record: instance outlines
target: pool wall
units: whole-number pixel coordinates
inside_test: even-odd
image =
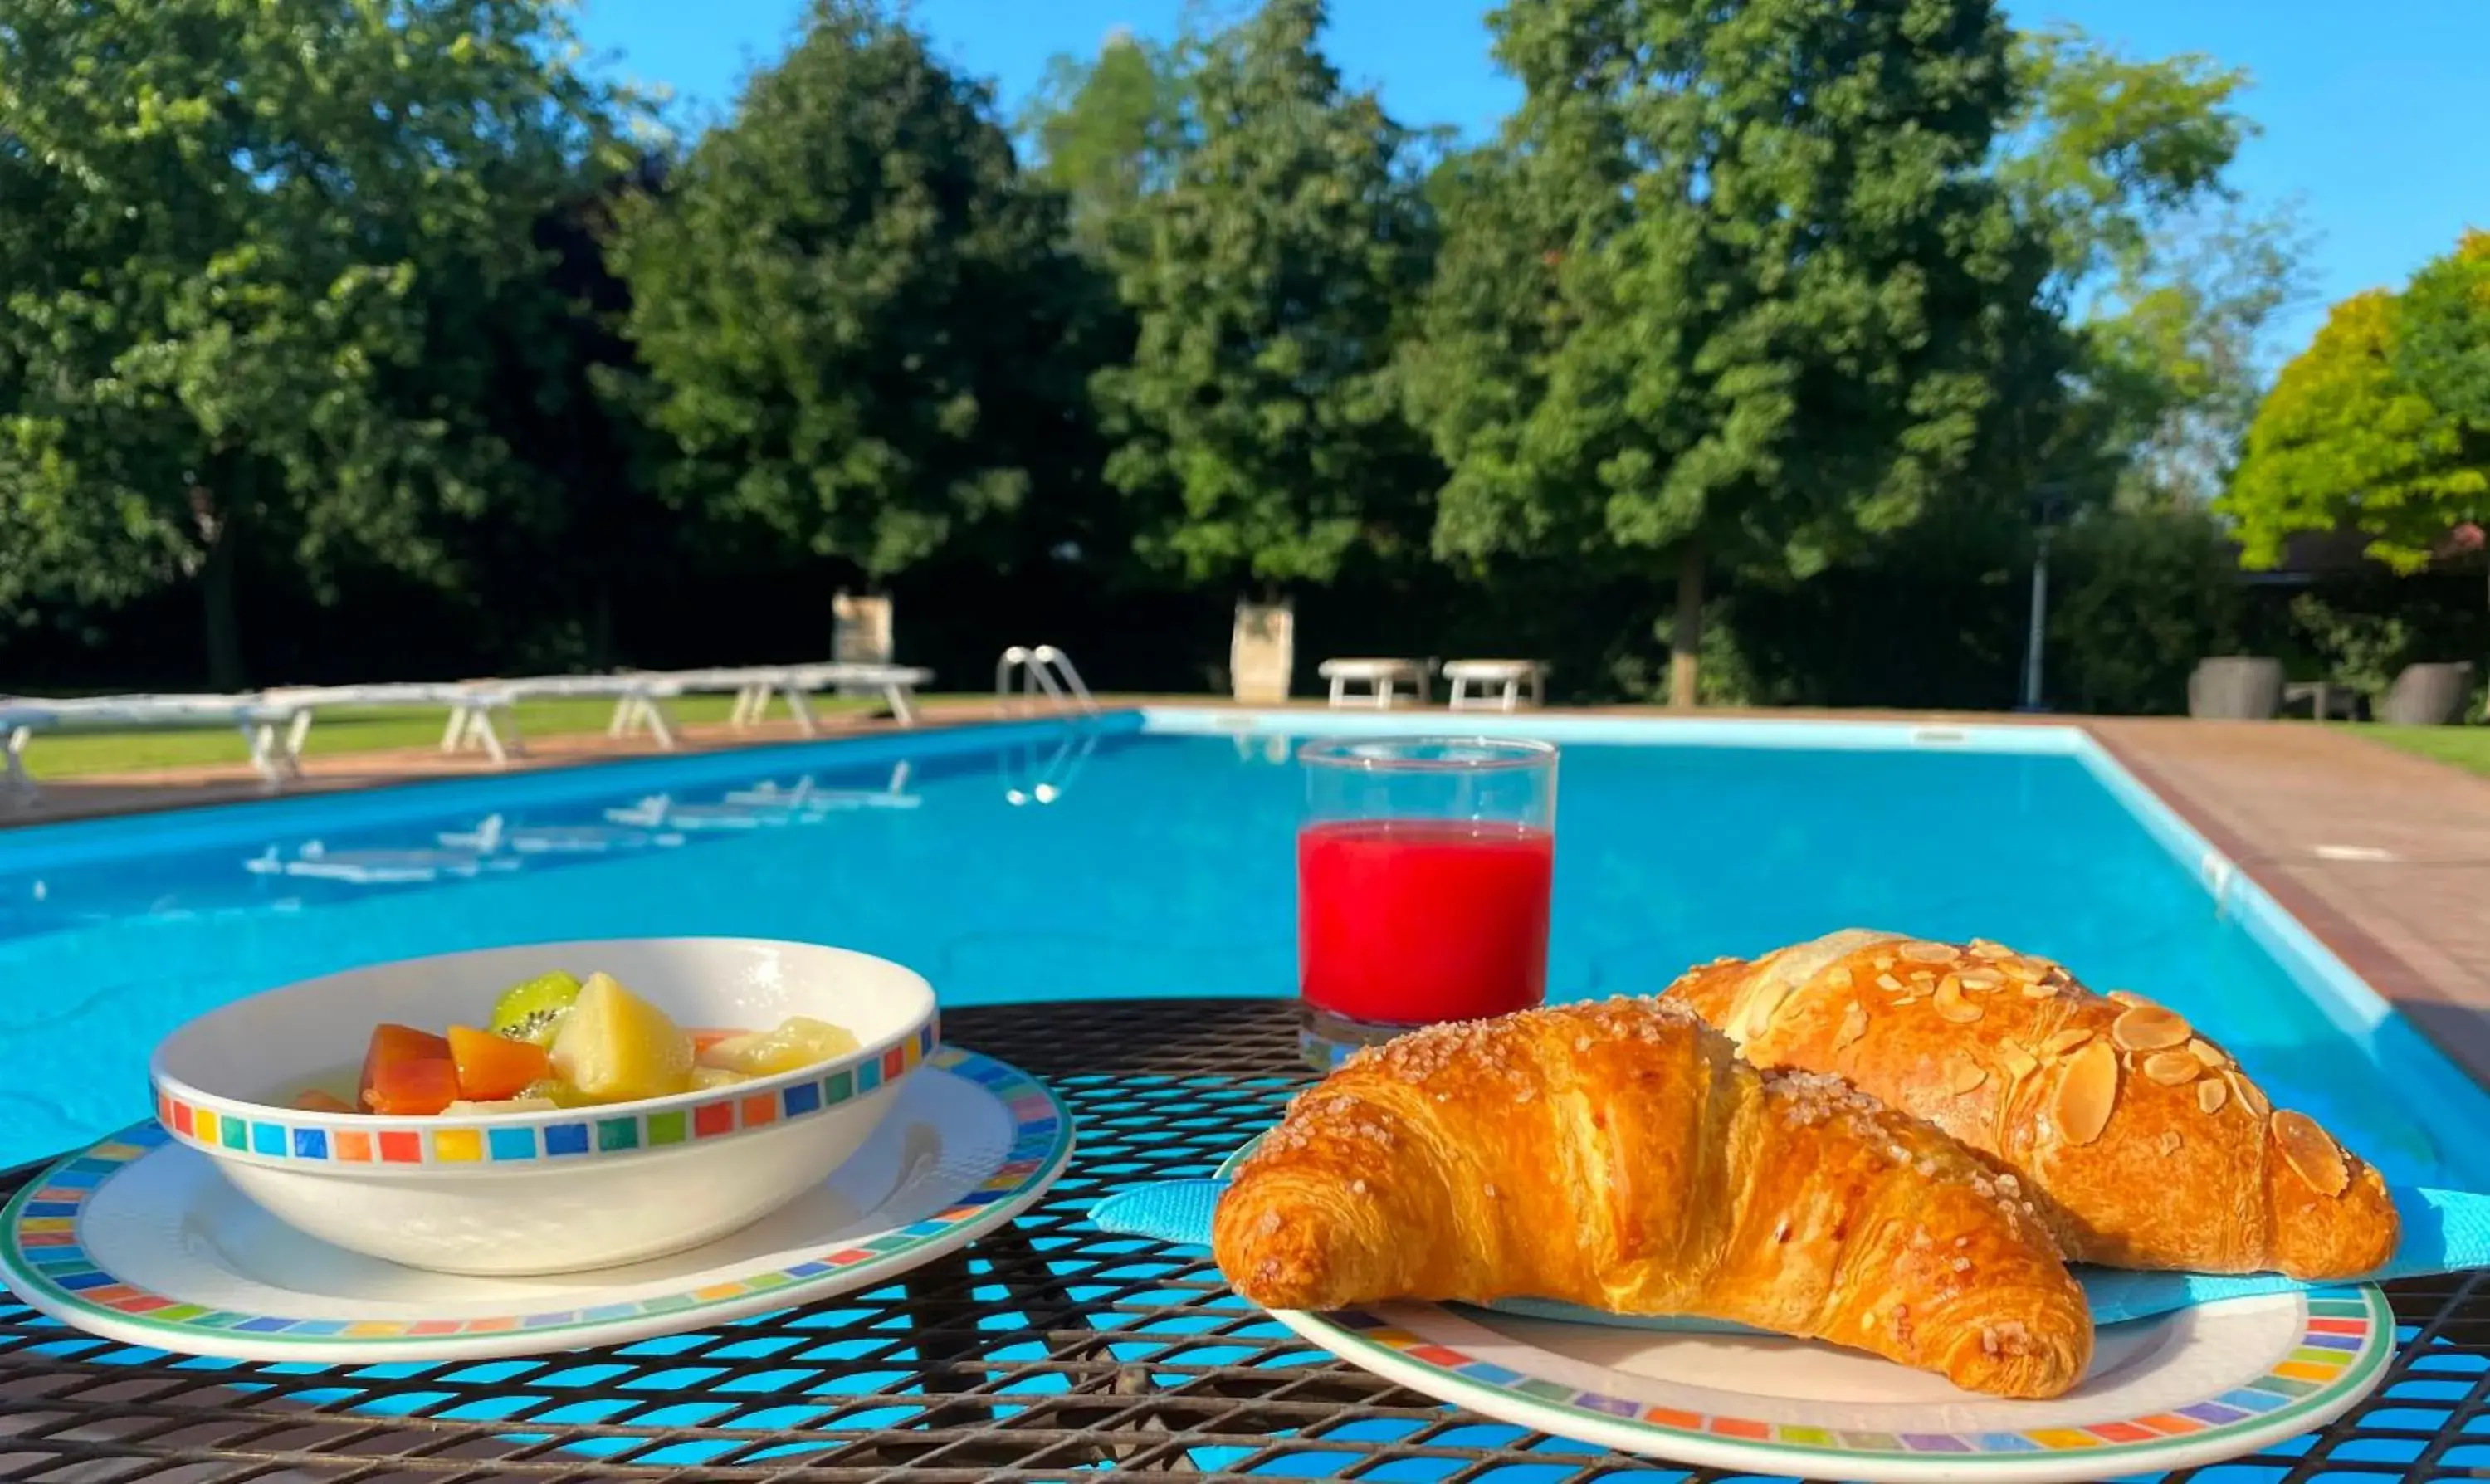
[[[2432,1126],[2451,1135],[2490,1126],[2490,1094],[2246,873],[2080,727],[2041,723],[1951,725],[1898,721],[1723,720],[1484,712],[1437,713],[1329,711],[1245,712],[1220,709],[1153,707],[1144,710],[1145,731],[1192,735],[1380,736],[1423,730],[1492,737],[1528,737],[1560,743],[1800,749],[1950,751],[2071,757],[2199,884],[2213,912],[2236,921],[2339,1030],[2370,1048],[2409,1088]],[[2445,1152],[2470,1168],[2482,1162],[2470,1144],[2455,1138]]]

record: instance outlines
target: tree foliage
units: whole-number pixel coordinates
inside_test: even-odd
[[[753,77],[731,122],[711,131],[683,159],[664,193],[628,218],[618,254],[632,295],[628,327],[651,381],[648,414],[678,445],[672,486],[689,506],[726,520],[751,522],[792,545],[883,577],[1022,509],[1078,406],[1080,372],[1065,370],[1069,281],[1057,200],[1024,181],[985,88],[939,63],[921,35],[858,0],[817,0],[801,39],[779,65]]]
[[[2006,31],[1987,0],[1872,0],[1835,9],[1806,0],[1514,0],[1493,16],[1497,56],[1524,84],[1526,99],[1456,221],[1433,299],[1419,399],[1438,451],[1455,471],[1442,496],[1438,547],[1462,558],[1519,549],[1634,563],[1675,552],[1683,590],[1674,698],[1694,699],[1694,616],[1704,561],[1804,577],[1935,508],[2012,434],[2000,382],[2012,376],[2025,403],[2047,396],[2052,322],[2034,308],[2047,255],[1987,166],[2013,95]]]
[[[1118,32],[1089,62],[1061,54],[1052,59],[1035,95],[1021,112],[1020,131],[1035,161],[1035,172],[1066,197],[1072,240],[1086,253],[1100,260],[1109,257],[1112,236],[1132,226],[1144,196],[1170,184],[1182,144],[1182,81],[1179,58],[1167,46]]]
[[[2225,177],[2238,150],[2256,131],[2238,104],[2248,74],[2194,53],[2138,61],[2069,26],[2021,37],[2014,55],[2022,101],[1998,169],[2026,218],[2047,236],[2055,262],[2047,299],[2073,326],[2079,343],[2065,433],[2051,475],[2090,500],[2120,494],[2132,502],[2209,499],[2223,487],[2265,385],[2264,336],[2274,315],[2302,293],[2305,246],[2291,209],[2244,207]]]
[[[2389,292],[2375,289],[2337,304],[2308,348],[2285,367],[2255,417],[2244,458],[2220,507],[2232,518],[2247,566],[2271,567],[2282,560],[2292,535],[2354,526],[2371,536],[2370,553],[2399,569],[2418,569],[2455,523],[2483,516],[2490,473],[2469,450],[2464,422],[2396,369],[2411,305]]]
[[[445,521],[470,520],[531,496],[528,478],[488,424],[493,332],[562,315],[532,236],[538,220],[613,164],[611,99],[561,63],[567,36],[542,0],[27,0],[0,25],[0,602],[50,591],[112,601],[194,572],[204,580],[212,671],[222,684],[240,680],[231,555],[243,539],[286,554],[316,580],[358,559],[446,578]]]
[[[1116,237],[1117,283],[1137,332],[1130,362],[1105,369],[1095,381],[1105,431],[1115,442],[1105,475],[1134,504],[1143,558],[1198,581],[1253,581],[1267,585],[1329,580],[1359,546],[1392,544],[1415,525],[1434,474],[1402,415],[1392,364],[1404,311],[1426,276],[1430,241],[1424,206],[1405,161],[1408,139],[1370,93],[1350,93],[1316,44],[1325,10],[1319,0],[1270,0],[1250,19],[1201,44],[1188,68],[1183,144],[1168,185],[1138,202],[1132,233]]]

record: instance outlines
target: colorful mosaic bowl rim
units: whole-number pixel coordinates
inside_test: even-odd
[[[2116,1465],[2087,1478],[2149,1469],[2149,1455],[2215,1440],[2228,1431],[2252,1430],[2264,1438],[2292,1436],[2328,1422],[2366,1393],[2394,1354],[2395,1323],[2390,1303],[2376,1284],[2274,1295],[2303,1302],[2303,1334],[2270,1374],[2199,1404],[2238,1414],[2222,1419],[2189,1417],[2203,1426],[2182,1431],[2166,1413],[2012,1432],[1882,1434],[1809,1427],[1658,1408],[1518,1374],[1398,1327],[1369,1309],[1279,1315],[1296,1332],[1352,1360],[1375,1357],[1387,1378],[1410,1384],[1412,1372],[1429,1377],[1429,1393],[1506,1420],[1565,1434],[1564,1417],[1595,1422],[1602,1433],[1646,1440],[1656,1453],[1688,1459],[1687,1443],[1698,1443],[1707,1464],[1736,1458],[1734,1466],[1785,1473],[1793,1458],[1841,1459],[1854,1468],[1870,1459],[1905,1459],[1936,1466],[2024,1463],[2078,1449],[2088,1470],[2095,1461]],[[2283,1371],[2333,1372],[2323,1383]],[[1556,1397],[1522,1388],[1531,1384],[1567,1393]]]
[[[243,1336],[254,1347],[338,1350],[369,1345],[373,1360],[414,1345],[472,1338],[514,1353],[527,1353],[541,1339],[651,1319],[710,1322],[782,1308],[852,1289],[973,1240],[1011,1219],[1042,1196],[1069,1162],[1074,1145],[1072,1115],[1051,1089],[1016,1066],[957,1046],[937,1050],[925,1064],[973,1081],[1000,1101],[1012,1121],[1011,1140],[989,1179],[949,1208],[907,1227],[777,1269],[629,1302],[547,1312],[431,1321],[304,1320],[209,1310],[122,1283],[88,1262],[76,1226],[84,1202],[120,1172],[172,1140],[154,1122],[141,1123],[55,1162],[0,1208],[0,1280],[36,1307],[72,1323],[86,1314],[119,1328],[162,1336],[171,1350],[215,1337],[226,1348]],[[577,1339],[552,1349],[596,1343]]]
[[[187,1102],[159,1086],[156,1091],[157,1121],[175,1140],[215,1158],[304,1172],[392,1177],[479,1171],[542,1175],[546,1170],[702,1147],[827,1114],[897,1085],[934,1054],[939,1044],[939,1020],[931,1016],[907,1038],[877,1043],[865,1053],[699,1093],[529,1114],[455,1119],[391,1119],[367,1115],[334,1115],[251,1105],[255,1118]]]
[[[821,1085],[820,1102],[806,1108],[787,1107],[788,1118],[814,1114],[871,1089],[856,1088],[843,1097],[830,1095],[843,1075],[857,1083],[867,1068],[877,1069],[876,1085],[894,1083],[940,1043],[940,1010],[929,985],[905,969],[923,990],[922,1008],[899,1029],[837,1058],[719,1089],[548,1112],[396,1120],[361,1113],[322,1114],[207,1092],[163,1069],[161,1050],[150,1058],[150,1095],[164,1125],[178,1140],[214,1156],[292,1169],[321,1162],[294,1152],[297,1131],[321,1131],[323,1145],[334,1149],[338,1132],[362,1136],[376,1149],[382,1139],[416,1141],[422,1157],[354,1165],[360,1171],[434,1167],[432,1133],[473,1130],[479,1144],[492,1130],[541,1130],[549,1126],[628,1120],[644,1126],[650,1117],[680,1113],[688,1123],[722,1107],[734,1108],[747,1099],[777,1095],[810,1083]],[[249,1128],[276,1130],[282,1151],[203,1139],[175,1124],[174,1108],[210,1112],[220,1126],[237,1120]],[[590,1156],[646,1153],[649,1145],[610,1149],[593,1137],[587,1149],[565,1152]],[[490,1170],[500,1162],[470,1157],[448,1167]],[[747,1132],[743,1120],[734,1119],[725,1134]],[[883,1063],[895,1052],[905,1064],[890,1068]]]

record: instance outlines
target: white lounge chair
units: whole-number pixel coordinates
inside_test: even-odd
[[[365,708],[414,707],[445,709],[449,713],[440,747],[446,753],[479,745],[496,764],[506,764],[520,747],[512,708],[514,697],[505,686],[492,683],[461,682],[457,683],[411,683],[355,685],[276,687],[259,692],[265,702],[298,709],[282,742],[289,765],[299,771],[304,748],[319,709],[347,707]]]
[[[1540,661],[1506,659],[1462,659],[1446,661],[1439,671],[1448,683],[1448,709],[1453,710],[1497,710],[1510,713],[1520,708],[1522,694],[1526,689],[1529,707],[1543,706],[1547,665]],[[1471,696],[1471,687],[1477,687],[1477,696]]]
[[[619,738],[646,723],[662,748],[673,751],[680,742],[671,718],[657,703],[666,692],[651,677],[635,674],[617,675],[568,675],[484,679],[465,684],[505,693],[511,704],[530,699],[612,699],[617,705],[607,735]],[[508,749],[515,754],[524,748],[513,715],[506,718]]]
[[[788,679],[779,686],[802,735],[815,736],[818,730],[806,702],[812,694],[831,688],[853,691],[878,691],[901,726],[915,725],[914,691],[932,683],[935,673],[920,667],[843,662],[792,666]],[[767,707],[766,694],[752,716],[756,721]]]
[[[1422,660],[1393,657],[1362,657],[1326,659],[1317,666],[1318,674],[1329,683],[1329,706],[1335,709],[1363,705],[1379,710],[1389,709],[1396,700],[1399,687],[1405,685],[1413,692],[1420,706],[1428,703],[1430,663]],[[1366,694],[1353,694],[1352,685],[1366,685]]]
[[[243,736],[254,770],[274,788],[299,775],[299,759],[288,753],[282,740],[296,721],[296,709],[249,695],[133,694],[92,698],[55,699],[22,698],[0,706],[0,731],[5,731],[7,790],[22,798],[39,792],[23,765],[23,754],[36,734],[76,731],[234,725]]]
[[[635,673],[628,677],[642,685],[642,694],[620,701],[608,735],[624,737],[645,723],[670,747],[678,728],[663,703],[680,695],[700,693],[734,693],[729,724],[742,731],[764,719],[773,695],[782,697],[801,736],[819,736],[820,727],[809,702],[814,694],[831,688],[880,690],[900,724],[914,725],[913,691],[932,681],[932,671],[912,667],[833,662],[802,665],[728,667],[671,672]]]

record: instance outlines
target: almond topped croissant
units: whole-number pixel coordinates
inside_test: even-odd
[[[1271,1308],[1322,1309],[1400,1298],[1483,1302],[1526,1295],[1634,1314],[1700,1316],[1850,1346],[1945,1376],[1965,1388],[2012,1397],[2054,1397],[2081,1379],[2094,1340],[2085,1298],[2013,1180],[1942,1133],[1826,1076],[1758,1073],[1690,1011],[1653,1000],[1614,1000],[1420,1030],[1360,1054],[1294,1101],[1283,1121],[1238,1169],[1215,1214],[1214,1252],[1223,1271],[1243,1296]]]
[[[2273,1270],[2306,1281],[2352,1277],[2375,1270],[2395,1252],[2399,1218],[2381,1176],[2302,1113],[2276,1109],[2232,1058],[2175,1012],[2129,994],[2096,995],[2056,965],[1988,942],[1958,946],[1852,929],[1748,961],[1726,959],[1688,972],[1666,994],[1729,1033],[1755,1064],[1838,1074],[2019,1172],[2070,1259],[2112,1266],[2228,1273]]]

